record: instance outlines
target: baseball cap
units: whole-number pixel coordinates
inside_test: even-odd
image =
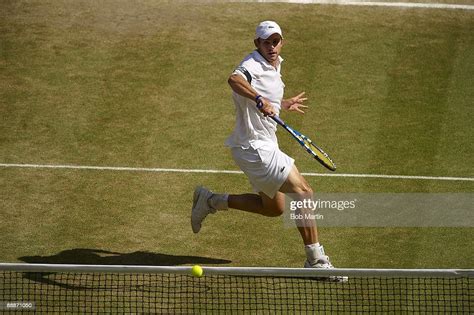
[[[276,22],[272,21],[263,21],[257,26],[256,30],[255,39],[261,38],[262,39],[266,39],[271,36],[271,35],[276,33],[282,36],[282,32],[280,27]]]

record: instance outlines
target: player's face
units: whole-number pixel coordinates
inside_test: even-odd
[[[271,64],[275,66],[281,51],[283,44],[283,40],[280,35],[275,33],[265,40],[260,38],[255,40],[255,45],[262,56]]]

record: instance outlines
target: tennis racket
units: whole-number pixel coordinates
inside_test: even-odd
[[[278,124],[290,133],[307,152],[312,155],[315,159],[328,169],[332,171],[336,171],[336,165],[329,156],[328,154],[315,144],[313,143],[311,139],[290,127],[277,115],[269,116],[271,118]],[[259,110],[263,108],[262,96],[258,95],[256,98],[256,106]]]
[[[282,119],[275,115],[274,116],[270,116],[274,121],[285,129],[298,141],[301,146],[319,162],[328,169],[332,171],[336,171],[336,166],[328,154],[315,144],[306,136],[293,129],[287,125],[285,123]]]

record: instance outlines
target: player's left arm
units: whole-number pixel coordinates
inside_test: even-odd
[[[304,109],[309,107],[305,105],[302,104],[308,99],[304,96],[305,92],[303,92],[299,94],[298,95],[288,99],[283,99],[281,103],[281,108],[290,111],[295,111],[299,113],[304,114],[303,108]]]

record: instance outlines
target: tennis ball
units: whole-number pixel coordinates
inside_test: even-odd
[[[194,265],[192,268],[192,275],[196,277],[202,277],[203,273],[203,271],[202,267],[198,265]]]

